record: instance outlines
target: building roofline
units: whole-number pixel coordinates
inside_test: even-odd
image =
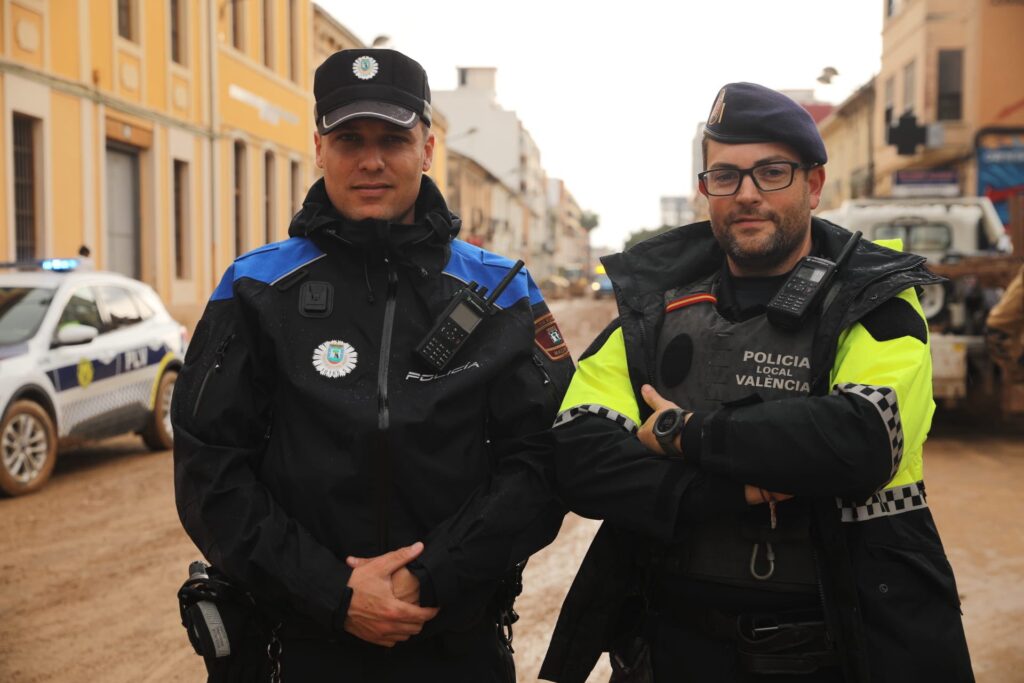
[[[368,47],[366,43],[355,35],[354,33],[339,21],[326,9],[322,7],[316,2],[312,2],[314,13],[318,13],[335,28],[354,43],[363,48]]]

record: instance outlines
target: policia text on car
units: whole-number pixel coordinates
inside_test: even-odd
[[[604,520],[563,606],[540,677],[560,682],[582,682],[604,649],[622,681],[973,681],[954,579],[929,510],[923,481],[922,452],[933,412],[928,332],[914,288],[938,281],[915,255],[901,253],[897,243],[858,242],[842,227],[811,217],[823,187],[827,152],[807,111],[781,94],[750,83],[734,83],[720,90],[706,125],[700,189],[709,199],[710,221],[677,228],[603,260],[616,289],[619,316],[583,354],[551,434],[557,450],[557,487],[571,510]]]
[[[357,681],[512,681],[514,674],[507,640],[519,564],[556,534],[564,512],[549,493],[522,483],[547,480],[520,459],[519,437],[550,427],[574,366],[539,290],[525,270],[513,272],[513,262],[455,239],[461,226],[428,176],[434,143],[427,76],[418,63],[393,50],[369,49],[335,52],[316,71],[316,160],[325,177],[313,184],[285,239],[237,258],[215,290],[194,336],[174,397],[176,502],[183,525],[215,569],[196,566],[182,594],[186,622],[206,618],[199,603],[216,603],[226,624],[239,609],[257,616],[239,631],[225,634],[232,651],[221,658],[204,624],[188,624],[214,680]],[[472,299],[466,292],[470,282],[491,292],[471,326],[465,311],[447,308],[453,298]],[[477,520],[519,519],[527,532],[505,533]],[[459,344],[437,353],[453,334]],[[541,492],[527,502],[517,492]]]

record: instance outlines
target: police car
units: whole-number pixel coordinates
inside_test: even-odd
[[[0,492],[18,496],[43,487],[54,467],[58,446],[137,431],[152,450],[164,450],[173,446],[169,412],[173,388],[186,346],[185,328],[172,318],[150,286],[115,273],[76,270],[76,260],[49,259],[32,271],[0,269],[0,474]]]

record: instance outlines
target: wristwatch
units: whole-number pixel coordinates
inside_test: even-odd
[[[655,422],[653,428],[653,434],[664,452],[668,455],[681,456],[682,452],[675,444],[676,437],[681,432],[687,417],[692,412],[677,408],[671,408],[663,411]]]

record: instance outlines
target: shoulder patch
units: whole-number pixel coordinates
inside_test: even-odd
[[[910,304],[902,298],[895,297],[887,301],[859,321],[875,340],[881,342],[888,341],[908,336],[915,338],[923,343],[927,343],[927,329],[925,321]]]
[[[534,320],[535,330],[535,343],[548,358],[553,361],[558,361],[568,357],[569,351],[558,326],[552,313],[547,312]]]

